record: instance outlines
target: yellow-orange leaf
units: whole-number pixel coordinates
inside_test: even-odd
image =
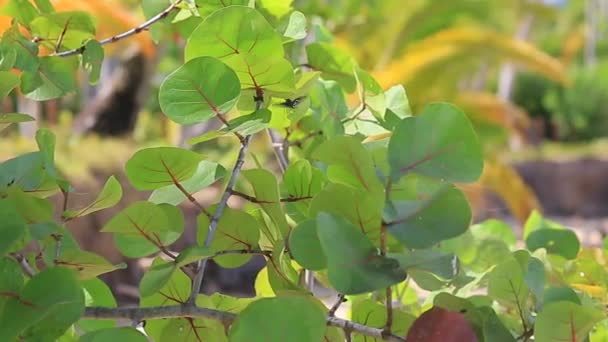
[[[438,63],[449,61],[452,57],[461,55],[465,52],[471,58],[488,57],[495,56],[507,61],[515,62],[529,69],[540,73],[551,79],[561,82],[567,82],[565,70],[560,61],[538,49],[531,44],[514,38],[510,36],[486,29],[474,27],[457,27],[443,30],[421,41],[408,46],[404,54],[393,62],[385,69],[377,71],[374,75],[384,87],[399,83],[408,83],[424,70],[431,67],[436,67]],[[448,64],[445,72],[449,72]]]

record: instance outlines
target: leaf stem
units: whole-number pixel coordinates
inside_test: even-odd
[[[211,217],[211,214],[195,199],[193,195],[186,190],[181,183],[176,181],[174,184],[186,197],[190,202],[198,208],[200,212],[204,213],[207,217]]]
[[[152,25],[160,21],[165,18],[174,10],[178,8],[179,4],[183,2],[183,0],[176,0],[164,10],[159,13],[136,27],[121,33],[108,38],[104,39],[99,42],[102,45],[106,45],[124,39],[133,35],[138,34],[148,29]],[[74,55],[81,54],[85,51],[85,44],[77,48],[57,53],[54,53],[49,56],[66,57]]]

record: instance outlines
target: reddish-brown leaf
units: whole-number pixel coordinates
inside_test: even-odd
[[[425,312],[414,322],[410,329],[406,338],[406,342],[478,342],[477,337],[470,323],[466,319],[464,315],[458,312],[453,312],[437,307],[433,307],[432,309]]]

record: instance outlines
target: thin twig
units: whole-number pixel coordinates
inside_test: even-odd
[[[148,29],[152,25],[161,20],[167,17],[172,11],[176,9],[179,4],[183,2],[183,0],[177,0],[169,6],[164,10],[158,14],[136,27],[124,32],[114,36],[104,39],[99,42],[102,45],[113,43],[120,40],[124,39],[133,35],[138,34]],[[65,57],[80,54],[85,51],[85,44],[77,48],[57,53],[50,54],[50,56]]]
[[[244,164],[247,149],[252,136],[248,135],[244,139],[241,145],[236,162],[226,188],[220,200],[210,221],[208,229],[208,233],[205,240],[204,246],[209,247],[212,242],[220,219],[223,213],[229,199],[232,194],[233,189],[239,174]],[[197,273],[193,281],[192,290],[187,303],[190,305],[194,305],[200,291],[207,263],[209,259],[205,258],[198,262]],[[263,104],[263,95],[260,90],[255,99],[256,103],[256,110],[259,110]]]
[[[282,172],[284,173],[288,166],[289,162],[288,155],[288,150],[284,147],[286,147],[285,140],[275,131],[271,129],[268,129],[268,133],[270,137],[273,147],[274,152],[278,161]]]
[[[13,256],[19,263],[24,272],[27,276],[32,277],[36,274],[36,272],[32,267],[24,256],[20,254],[13,254]]]
[[[220,256],[230,254],[256,254],[263,255],[269,257],[271,257],[273,252],[270,250],[258,250],[242,249],[240,250],[222,250],[217,252],[211,256],[207,258],[210,259]]]
[[[387,318],[384,331],[388,334],[390,334],[392,330],[393,316],[393,302],[392,289],[389,285],[386,289],[386,308]],[[388,225],[382,224],[380,228],[380,254],[385,257],[387,250],[387,239],[388,231],[387,233]],[[392,182],[390,177],[385,187],[385,203],[390,203]]]
[[[121,307],[117,308],[95,307],[87,307],[82,318],[97,319],[124,319],[133,321],[137,320],[139,321],[168,318],[180,318],[187,317],[212,319],[223,323],[229,325],[236,319],[237,315],[233,313],[206,308],[188,305],[175,305],[173,306],[151,307]],[[335,317],[326,317],[327,325],[336,327],[359,334],[384,340],[394,342],[403,342],[406,340],[393,334],[387,334],[381,329],[371,327]]]
[[[350,117],[346,118],[341,121],[342,124],[344,124],[357,119],[365,110],[367,107],[367,105],[364,101],[360,110]]]
[[[340,293],[339,295],[338,293],[338,298],[336,302],[330,309],[328,315],[329,317],[335,316],[335,314],[341,305],[342,303],[346,302],[346,300],[345,295]]]

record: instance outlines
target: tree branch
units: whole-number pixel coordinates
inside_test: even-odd
[[[346,300],[345,295],[340,293],[339,295],[338,293],[338,298],[336,302],[330,309],[328,315],[329,317],[333,317],[341,305],[342,303],[346,302]]]
[[[99,42],[102,45],[106,45],[124,39],[133,35],[138,34],[148,29],[152,25],[167,17],[172,11],[176,9],[179,4],[183,2],[183,0],[177,0],[169,6],[164,10],[158,14],[136,27],[124,32],[108,38],[104,39]],[[85,51],[85,45],[83,45],[78,48],[57,53],[54,53],[49,56],[64,57],[81,54]]]
[[[133,321],[138,321],[169,318],[180,318],[184,317],[212,319],[223,323],[229,325],[236,319],[237,315],[233,313],[206,308],[188,305],[177,305],[173,306],[153,307],[140,308],[138,307],[122,307],[116,308],[94,307],[87,307],[82,318],[97,319],[127,319]],[[387,334],[380,329],[367,326],[350,321],[334,317],[327,317],[326,321],[328,325],[341,328],[348,331],[392,342],[403,342],[406,340],[393,334]]]
[[[233,195],[240,197],[250,202],[258,204],[263,204],[278,203],[275,201],[271,201],[261,200],[256,197],[249,195],[233,189],[232,192]],[[295,202],[307,200],[312,199],[312,196],[303,196],[301,197],[291,197],[281,198],[280,197],[279,202]]]
[[[233,189],[239,174],[244,164],[245,160],[246,152],[252,136],[248,135],[243,140],[230,178],[226,187],[211,219],[208,229],[208,233],[205,240],[204,246],[209,247],[212,242],[220,219],[223,214],[225,208],[230,197],[233,193]],[[187,303],[193,306],[200,291],[205,271],[209,258],[206,258],[199,261],[196,275],[193,281],[192,290]],[[259,90],[255,98],[256,106],[256,110],[259,110],[263,104],[263,94],[261,90]]]

